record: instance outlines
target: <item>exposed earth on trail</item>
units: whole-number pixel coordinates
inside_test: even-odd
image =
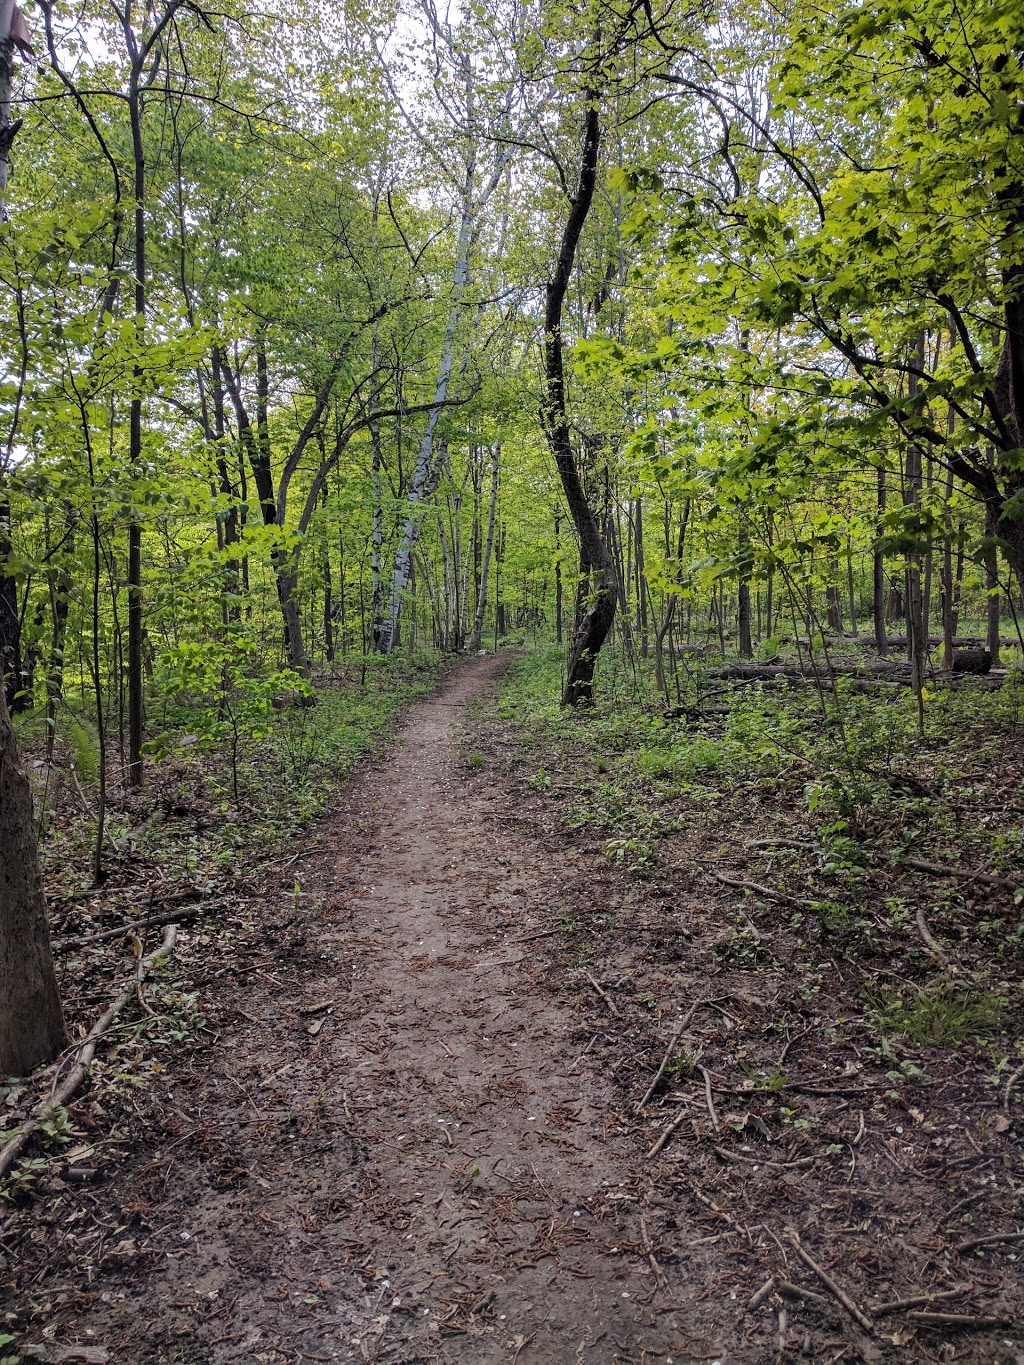
[[[20,1209],[3,1225],[19,1331],[48,1348],[27,1359],[76,1360],[56,1348],[89,1343],[95,1360],[158,1362],[554,1362],[1024,1361],[1013,1322],[1021,1306],[1014,1240],[970,1248],[969,1241],[1019,1229],[1020,1154],[998,1093],[932,1059],[926,1085],[908,1086],[820,1029],[780,955],[758,972],[718,951],[729,919],[688,873],[645,883],[604,857],[594,840],[564,832],[546,795],[526,783],[514,739],[490,711],[476,713],[468,752],[465,714],[498,680],[505,658],[465,661],[435,699],[414,706],[387,760],[364,769],[268,891],[252,931],[222,944],[198,999],[215,1039],[177,1061],[131,1150],[91,1185],[50,1182],[42,1220]],[[640,1107],[664,1055],[671,1061],[660,1088]],[[853,969],[836,963],[832,994]]]

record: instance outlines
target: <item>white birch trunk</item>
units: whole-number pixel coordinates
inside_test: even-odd
[[[434,437],[439,417],[447,400],[454,363],[455,349],[462,299],[469,276],[470,251],[477,209],[473,194],[476,160],[474,152],[467,165],[450,307],[443,341],[433,402],[428,413],[407,498],[407,509],[396,557],[387,612],[381,623],[378,646],[381,653],[390,654],[394,646],[402,604],[408,585],[412,553],[419,538],[429,485],[436,480],[434,449]]]

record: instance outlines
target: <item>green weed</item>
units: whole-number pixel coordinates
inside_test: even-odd
[[[869,1005],[868,1018],[873,1029],[883,1037],[899,1036],[918,1044],[957,1044],[970,1040],[991,1037],[999,1031],[1007,1000],[990,992],[975,989],[965,982],[942,982],[923,988],[907,987],[898,991],[894,988],[882,987],[875,991],[865,990],[865,997]]]

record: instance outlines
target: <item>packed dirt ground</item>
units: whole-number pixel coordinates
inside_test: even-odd
[[[186,1041],[169,1036],[165,1061],[146,1078],[109,1076],[70,1106],[68,1146],[0,1220],[6,1326],[22,1360],[156,1362],[555,1362],[1024,1361],[1020,1339],[1021,1161],[1016,1093],[989,1078],[987,1057],[922,1044],[912,1059],[887,1057],[863,1018],[867,964],[826,947],[812,976],[776,905],[746,900],[713,873],[739,878],[729,858],[752,831],[800,841],[792,810],[754,810],[741,787],[700,812],[662,849],[656,870],[638,875],[591,831],[568,832],[561,814],[574,793],[538,780],[531,745],[489,702],[506,658],[464,661],[435,699],[414,706],[386,761],[364,767],[332,813],[229,911],[181,929],[180,953],[164,987],[206,1025]]]

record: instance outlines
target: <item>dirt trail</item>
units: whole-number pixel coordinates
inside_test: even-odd
[[[572,1010],[541,981],[542,932],[556,924],[566,864],[503,824],[500,800],[460,754],[457,728],[466,706],[494,682],[504,662],[488,657],[463,664],[440,696],[414,708],[388,762],[363,775],[348,793],[348,809],[324,823],[294,870],[304,894],[322,907],[282,950],[299,956],[298,970],[260,969],[219,996],[220,1017],[239,1021],[223,1031],[209,1071],[181,1089],[148,1163],[124,1177],[120,1208],[150,1204],[160,1177],[159,1221],[102,1264],[87,1307],[80,1297],[78,1328],[110,1346],[113,1359],[135,1362],[322,1361],[602,1362],[715,1359],[714,1342],[685,1346],[696,1323],[665,1308],[694,1295],[678,1282],[657,1295],[648,1246],[664,1229],[619,1135],[609,1080],[595,1073]]]

